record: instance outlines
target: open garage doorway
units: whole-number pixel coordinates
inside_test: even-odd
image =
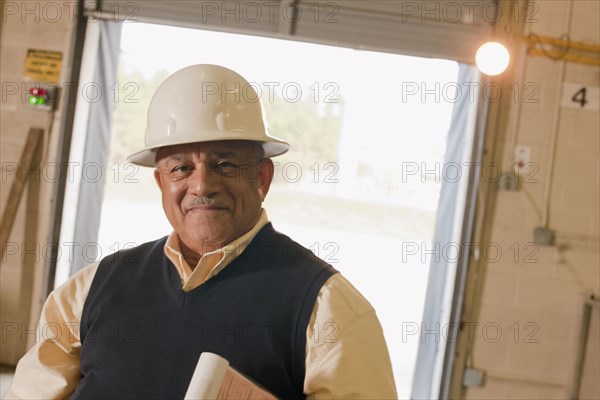
[[[436,282],[437,288],[452,288],[457,258],[448,245],[459,240],[470,172],[479,79],[472,67],[447,60],[421,58],[268,38],[141,23],[122,23],[116,78],[104,84],[106,96],[111,96],[112,120],[103,175],[104,187],[97,213],[86,213],[98,241],[93,251],[74,252],[75,263],[58,264],[56,283],[62,282],[74,271],[107,254],[167,235],[171,230],[162,210],[159,191],[149,170],[124,163],[126,156],[143,146],[146,112],[153,92],[168,75],[185,66],[200,63],[218,64],[234,69],[259,88],[272,134],[293,144],[290,152],[276,159],[275,177],[265,207],[275,228],[306,246],[345,275],[374,306],[384,329],[400,398],[410,398],[419,348],[428,339],[421,334],[432,265],[445,272]],[[441,291],[443,307],[446,318],[452,293]],[[66,207],[86,207],[74,199],[82,196],[67,196]],[[61,242],[77,229],[64,222]],[[80,217],[70,225],[86,224]],[[82,188],[66,188],[73,193]]]

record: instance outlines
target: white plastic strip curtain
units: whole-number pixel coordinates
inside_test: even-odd
[[[473,211],[479,172],[478,164],[481,156],[481,145],[484,131],[475,126],[477,122],[485,121],[485,104],[478,104],[479,90],[475,90],[469,94],[463,88],[477,88],[479,84],[479,73],[473,65],[459,64],[457,87],[463,89],[458,91],[452,114],[452,118],[447,138],[447,145],[443,170],[452,171],[444,174],[437,214],[432,248],[437,249],[437,257],[432,257],[428,279],[427,294],[424,307],[423,318],[420,328],[420,341],[415,371],[413,378],[412,399],[427,400],[446,397],[453,361],[462,303],[462,297],[469,253]]]
[[[314,0],[252,0],[236,1],[172,0],[168,1],[146,0],[129,1],[125,0],[99,0],[96,5],[98,18],[157,23],[259,35],[330,44],[347,47],[426,57],[441,58],[472,64],[477,48],[490,36],[492,24],[500,17],[498,4],[493,0],[469,1],[435,0],[414,1],[386,0],[381,1],[365,0],[318,1]]]
[[[99,38],[97,60],[93,76],[92,86],[101,89],[93,94],[91,90],[87,100],[90,104],[83,158],[84,171],[89,172],[89,176],[85,176],[81,181],[79,189],[73,238],[73,242],[80,244],[74,252],[70,255],[73,260],[70,273],[74,273],[85,267],[95,255],[91,254],[98,246],[93,246],[97,241],[100,222],[103,195],[111,131],[113,110],[115,105],[113,96],[108,95],[110,86],[117,82],[116,74],[120,50],[121,28],[121,23],[106,21],[95,21],[99,26],[100,31]],[[83,252],[84,248],[93,250]]]
[[[460,82],[472,82],[475,75],[472,65],[476,48],[491,37],[493,23],[499,18],[497,1],[491,0],[455,2],[451,0],[401,1],[348,0],[338,1],[295,0],[221,1],[183,0],[159,1],[155,0],[99,0],[87,6],[88,14],[95,19],[155,23],[240,33],[335,45],[353,48],[425,57],[442,58],[461,62]],[[414,399],[430,399],[444,394],[449,378],[446,372],[452,364],[452,354],[434,340],[421,342],[414,379],[413,394]],[[436,263],[431,266],[423,323],[432,326],[450,315],[450,323],[460,314],[454,295],[462,290],[447,273],[447,265]],[[475,192],[473,187],[464,189],[458,185],[445,184],[442,189],[440,206],[436,226],[435,242],[447,243],[456,237],[457,231],[470,229],[457,215],[462,215],[470,205],[463,191]],[[449,135],[447,161],[463,162],[465,147],[470,144],[465,140],[473,110],[467,96],[463,96],[454,109],[452,125]],[[368,74],[376,71],[357,71],[357,79],[368,79]],[[182,45],[182,51],[199,50],[191,43]],[[457,265],[456,275],[457,279],[466,265]],[[463,206],[458,205],[457,200],[463,194]],[[447,298],[452,299],[452,307],[448,303]]]

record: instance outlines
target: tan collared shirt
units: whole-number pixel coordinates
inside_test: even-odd
[[[306,333],[306,371],[303,391],[309,399],[384,399],[397,398],[390,360],[380,323],[371,304],[339,273],[329,278],[319,292]],[[50,294],[43,308],[38,327],[38,339],[33,347],[19,362],[13,380],[4,399],[56,399],[67,398],[75,389],[80,379],[79,353],[81,345],[79,334],[79,323],[85,301],[98,265],[94,263],[75,274],[66,282]],[[193,269],[187,264],[180,250],[178,237],[174,232],[168,237],[164,251],[181,276],[183,291],[190,291],[220,272],[243,251],[262,227],[269,222],[264,209],[258,222],[251,230],[223,248],[204,254]]]

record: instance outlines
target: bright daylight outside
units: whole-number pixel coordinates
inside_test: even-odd
[[[200,63],[219,64],[235,70],[259,88],[272,134],[292,144],[289,153],[275,159],[276,173],[265,207],[274,227],[310,249],[346,276],[373,305],[382,323],[392,361],[399,397],[409,398],[420,335],[403,336],[403,323],[421,323],[429,265],[416,256],[406,258],[402,251],[403,242],[431,248],[441,180],[433,174],[410,174],[414,166],[424,163],[431,169],[443,163],[453,103],[429,96],[424,103],[419,95],[403,96],[403,84],[414,82],[432,87],[457,81],[458,64],[450,61],[426,59],[273,39],[136,23],[124,23],[118,77],[114,92],[115,102],[109,161],[99,237],[100,248],[113,251],[168,235],[171,229],[162,210],[159,191],[152,176],[152,170],[125,164],[126,156],[143,146],[146,112],[152,93],[168,75],[185,66]]]

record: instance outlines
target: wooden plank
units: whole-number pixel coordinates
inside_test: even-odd
[[[39,144],[44,132],[42,128],[30,128],[29,134],[21,155],[21,158],[17,168],[16,174],[11,186],[6,206],[2,215],[2,219],[0,227],[0,260],[4,260],[4,255],[17,212],[20,200],[24,190],[28,175],[23,173],[23,169],[30,170],[32,167],[32,163],[36,149]]]

